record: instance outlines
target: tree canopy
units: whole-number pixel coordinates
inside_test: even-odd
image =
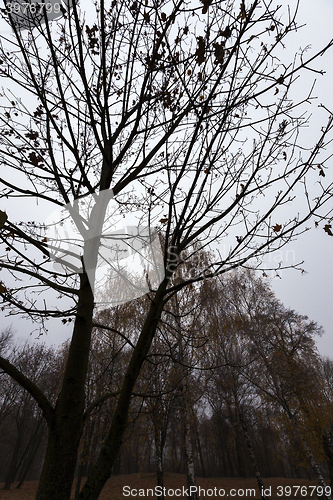
[[[41,407],[49,428],[49,440],[37,500],[69,497],[84,420],[85,385],[97,297],[96,292],[101,260],[105,265],[104,307],[135,297],[122,294],[127,284],[148,295],[150,306],[134,344],[129,334],[120,333],[132,350],[107,439],[79,498],[96,499],[111,471],[122,442],[133,389],[155,335],[166,303],[182,288],[248,264],[279,247],[304,230],[304,225],[312,215],[329,235],[331,214],[326,205],[332,194],[332,186],[325,176],[332,130],[332,115],[323,105],[324,121],[313,133],[313,144],[302,144],[301,128],[308,125],[307,105],[313,101],[313,86],[293,100],[292,89],[297,77],[316,67],[318,57],[332,47],[332,39],[317,53],[309,56],[305,50],[293,56],[285,49],[289,33],[297,29],[297,6],[284,15],[281,7],[262,1],[245,2],[197,0],[122,2],[100,0],[83,5],[61,5],[61,18],[51,22],[49,4],[44,4],[34,18],[33,3],[27,2],[28,26],[19,26],[15,7],[8,0],[3,15],[14,33],[0,36],[0,77],[2,82],[0,109],[0,148],[2,201],[0,214],[1,262],[2,273],[0,287],[4,312],[29,315],[43,327],[46,318],[55,317],[74,324],[62,386],[56,403],[50,402],[40,388],[2,357],[0,366],[31,393]],[[122,252],[140,255],[140,265],[121,258]],[[202,250],[216,251],[210,259],[202,258]],[[37,205],[39,209],[32,218],[24,216]],[[110,254],[117,260],[109,276]],[[140,248],[148,248],[150,259]]]

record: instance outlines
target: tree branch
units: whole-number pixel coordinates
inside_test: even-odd
[[[41,409],[46,420],[48,425],[50,425],[53,419],[54,409],[49,401],[45,395],[38,386],[7,360],[0,355],[0,367],[10,376],[23,388],[32,396],[38,405]]]

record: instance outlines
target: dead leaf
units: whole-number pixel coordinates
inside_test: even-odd
[[[7,291],[6,287],[1,283],[3,282],[0,282],[0,293],[6,293]]]
[[[218,43],[213,43],[214,50],[214,54],[216,58],[216,63],[218,63],[222,64],[224,60],[225,49],[224,48],[224,42],[220,44]]]
[[[273,230],[278,233],[279,232],[281,231],[282,227],[283,226],[279,224],[275,224],[277,225],[273,226]]]
[[[229,39],[232,33],[232,31],[228,25],[225,29],[220,32],[220,35],[228,39],[228,37]]]
[[[240,3],[241,11],[241,18],[243,21],[246,17],[246,13],[244,1],[242,1],[241,5]]]
[[[8,218],[7,214],[5,214],[7,213],[0,210],[0,229],[4,227],[4,225],[6,222]]]
[[[325,177],[325,173],[321,165],[317,165],[317,167],[319,170],[319,176],[321,176]]]
[[[209,5],[212,3],[212,0],[201,0],[201,4],[202,2],[203,4],[202,14],[206,14],[208,10]]]
[[[198,47],[195,54],[197,57],[197,64],[201,65],[201,64],[205,62],[205,42],[203,37],[202,36],[198,36],[200,37],[197,37],[198,43]]]
[[[169,220],[168,218],[163,218],[158,221],[162,224],[166,224]]]
[[[324,226],[324,230],[329,236],[333,236],[333,234],[332,229],[331,231],[332,226],[331,224],[327,224]]]

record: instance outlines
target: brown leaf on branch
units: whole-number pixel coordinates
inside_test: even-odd
[[[277,225],[273,226],[273,230],[277,233],[281,231],[282,227],[283,226],[279,224],[275,224]]]
[[[201,0],[201,2],[203,5],[202,14],[206,14],[208,10],[209,5],[212,3],[212,0]]]
[[[324,230],[329,236],[333,236],[333,234],[332,229],[331,231],[332,226],[331,224],[327,224],[324,226]]]
[[[317,167],[319,170],[319,176],[325,177],[325,173],[321,165],[317,165]]]
[[[3,228],[3,227],[6,222],[8,218],[7,213],[0,210],[0,229]]]
[[[227,26],[225,29],[220,32],[220,35],[228,39],[229,38],[231,37],[232,31],[230,27],[231,26]]]
[[[198,36],[200,37],[197,37],[198,43],[198,47],[195,54],[197,57],[196,62],[200,65],[205,62],[205,42],[203,37],[202,36]]]
[[[246,13],[244,1],[242,1],[241,5],[240,3],[241,10],[241,14],[240,12],[241,18],[243,21],[246,17]]]
[[[39,155],[35,155],[37,154],[35,152],[31,152],[28,156],[32,164],[36,166],[38,166],[40,165],[38,164],[43,162],[43,158]]]
[[[225,51],[224,46],[224,42],[220,43],[222,44],[217,43],[213,43],[214,50],[214,54],[216,58],[216,61],[214,62],[218,63],[223,64]]]
[[[168,218],[163,218],[158,221],[162,224],[166,224],[169,220]]]
[[[6,287],[4,286],[2,282],[0,282],[0,293],[6,293],[7,291]]]

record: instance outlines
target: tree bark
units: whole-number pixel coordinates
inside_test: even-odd
[[[145,321],[138,341],[134,349],[124,378],[122,387],[115,412],[113,416],[109,433],[105,439],[99,456],[89,475],[89,476],[78,497],[79,500],[97,500],[106,482],[110,476],[112,468],[117,458],[122,443],[127,422],[128,412],[131,400],[133,389],[143,363],[148,353],[159,321],[162,313],[164,303],[163,299],[167,283],[167,278],[161,284],[151,304],[150,309]]]
[[[268,500],[268,497],[264,493],[264,485],[259,469],[256,458],[254,453],[250,436],[244,418],[241,411],[239,411],[239,417],[246,443],[250,458],[253,468],[259,489],[261,496],[262,500]]]
[[[188,498],[190,500],[197,500],[198,498],[196,491],[196,482],[194,465],[193,456],[193,452],[191,438],[191,429],[190,422],[188,414],[188,408],[183,408],[184,426],[185,455],[186,461],[186,472],[187,478]]]
[[[317,463],[310,447],[304,438],[300,430],[297,422],[294,416],[289,413],[288,415],[292,422],[294,427],[295,433],[302,444],[303,444],[305,451],[307,457],[316,476],[318,483],[322,487],[324,491],[323,498],[326,498],[328,500],[332,500],[331,494],[325,494],[325,489],[327,486],[321,471]]]
[[[27,455],[24,462],[20,472],[18,486],[17,484],[16,489],[20,489],[22,486],[32,467],[40,445],[42,441],[46,428],[46,424],[45,420],[42,415],[38,421],[34,432],[31,437],[29,444],[27,446]]]
[[[195,430],[196,438],[198,449],[199,456],[201,468],[202,477],[206,478],[206,473],[203,456],[202,450],[200,437],[199,435],[197,422],[196,420]]]
[[[17,464],[19,457],[19,451],[22,444],[22,434],[21,429],[18,429],[18,433],[12,455],[8,471],[6,476],[4,488],[2,489],[9,491],[12,484],[14,482],[17,471]]]
[[[158,416],[157,417],[157,421],[154,426],[155,428],[154,437],[155,441],[156,459],[156,468],[157,484],[161,489],[161,494],[156,496],[158,500],[164,500],[164,495],[163,490],[164,484],[163,461],[163,454],[162,431]]]
[[[78,448],[83,429],[84,397],[84,388],[88,364],[92,327],[92,319],[94,303],[92,291],[86,274],[80,275],[81,281],[77,315],[65,370],[62,388],[58,398],[52,420],[48,427],[48,441],[45,460],[35,500],[68,500],[70,497],[77,459]]]
[[[332,436],[331,432],[327,431],[325,431],[323,437],[323,445],[325,453],[327,457],[328,466],[329,468],[330,482],[330,486],[333,487],[333,447]]]

